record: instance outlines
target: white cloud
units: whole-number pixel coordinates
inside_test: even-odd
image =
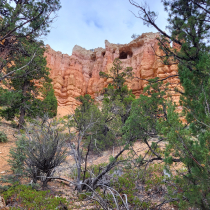
[[[142,20],[135,17],[131,12],[137,13],[138,11],[135,7],[130,4],[128,0],[61,0],[62,7],[58,13],[58,16],[56,20],[52,25],[51,32],[45,39],[45,44],[49,44],[54,50],[71,55],[74,45],[79,45],[87,49],[90,49],[100,47],[104,47],[104,42],[106,39],[113,43],[119,43],[124,44],[131,41],[131,36],[133,33],[140,34],[147,32],[156,32],[155,28],[149,28],[143,24]],[[152,10],[160,12],[157,22],[164,31],[167,17],[160,0],[146,0]]]

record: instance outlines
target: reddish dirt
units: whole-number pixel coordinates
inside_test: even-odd
[[[67,115],[68,115],[72,114],[74,109],[73,110],[72,106],[58,106],[57,111],[57,116],[58,118],[63,117]]]
[[[4,143],[0,143],[0,175],[5,174],[8,169],[9,171],[9,166],[7,162],[7,161],[9,158],[9,151],[11,147],[15,145],[16,138],[15,137],[15,133],[17,133],[17,129],[12,128],[10,124],[5,121],[2,120],[0,126],[0,131],[2,131],[7,135],[8,141],[9,142]]]

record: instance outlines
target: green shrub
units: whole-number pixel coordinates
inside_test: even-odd
[[[123,172],[125,173],[121,176],[119,176],[111,182],[111,186],[121,195],[126,194],[128,199],[128,203],[132,206],[132,209],[141,209],[143,203],[140,200],[135,194],[137,193],[137,190],[135,184],[135,179],[136,181],[135,174],[136,172],[132,170],[133,171],[129,170]],[[122,204],[122,202],[119,198],[119,204]],[[146,207],[150,207],[150,205],[148,202]],[[111,196],[110,194],[110,199],[114,199]]]
[[[17,121],[16,123],[13,119],[11,122],[12,129],[13,128],[18,128],[18,126]]]
[[[111,182],[111,187],[115,189],[120,195],[126,194],[127,196],[128,202],[132,209],[140,210],[141,209],[154,209],[156,204],[151,201],[150,199],[146,199],[146,197],[143,201],[141,198],[142,194],[139,198],[139,191],[136,186],[136,183],[140,184],[141,183],[144,187],[144,193],[147,193],[148,190],[151,190],[152,193],[157,193],[157,191],[162,189],[164,176],[162,176],[163,168],[164,166],[159,164],[155,164],[151,166],[149,166],[145,171],[145,166],[141,169],[125,169],[124,167],[123,174],[120,176],[115,176]],[[122,203],[120,199],[118,200],[119,204],[123,204]],[[113,200],[113,199],[110,194],[110,201]]]
[[[31,186],[21,185],[15,185],[11,187],[8,190],[3,193],[3,196],[7,205],[13,206],[9,209],[22,210],[29,210],[27,209],[34,210],[48,210],[67,209],[68,202],[67,202],[66,198],[59,197],[51,195],[49,190],[47,191],[38,191],[34,190]]]
[[[19,183],[19,185],[22,179],[28,176],[28,171],[27,171],[24,163],[26,159],[26,147],[27,145],[23,135],[21,137],[16,140],[18,141],[15,141],[15,146],[10,148],[9,155],[8,164],[12,173],[1,174],[0,181],[2,183],[11,183],[9,184]],[[4,186],[0,188],[4,189],[8,189],[9,186],[7,185]]]
[[[150,189],[157,189],[162,187],[163,183],[164,177],[163,173],[164,165],[159,164],[155,164],[150,166],[144,171],[143,169],[139,175],[140,178],[142,182],[146,184],[145,189],[146,191]]]
[[[0,142],[2,142],[3,143],[8,141],[8,139],[5,133],[1,131],[0,132]]]
[[[26,158],[26,153],[27,143],[23,134],[15,143],[15,147],[11,147],[9,153],[9,158],[8,162],[13,173],[15,174],[19,174],[23,175],[24,171],[24,162]]]

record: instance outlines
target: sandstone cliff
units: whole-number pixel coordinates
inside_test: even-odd
[[[115,58],[119,58],[122,62],[123,67],[132,67],[135,78],[126,82],[128,86],[137,97],[141,94],[143,89],[146,85],[147,81],[143,79],[148,79],[158,77],[162,79],[174,74],[177,74],[177,65],[171,65],[167,66],[162,63],[157,55],[162,55],[162,53],[159,49],[157,40],[155,39],[160,35],[157,33],[145,33],[128,44],[112,44],[105,40],[105,49],[101,48],[97,48],[93,50],[88,50],[76,45],[73,49],[71,56],[52,50],[48,44],[46,54],[48,66],[51,70],[51,75],[55,92],[58,102],[58,106],[62,107],[65,106],[69,106],[74,109],[78,104],[74,97],[86,94],[90,94],[92,97],[96,97],[99,93],[109,82],[99,77],[99,71],[107,72],[109,71]],[[172,89],[178,86],[179,82],[178,78],[172,77],[163,82],[170,82],[171,93],[173,97],[174,101],[178,102],[180,96]]]

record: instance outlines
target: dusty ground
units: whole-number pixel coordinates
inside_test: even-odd
[[[57,111],[57,116],[58,118],[63,117],[65,116],[73,113],[73,108],[70,106],[58,106]]]
[[[16,140],[15,136],[17,132],[17,129],[12,128],[10,123],[8,123],[5,121],[1,121],[0,127],[0,131],[2,131],[6,134],[8,138],[8,142],[4,143],[0,143],[0,175],[5,173],[9,168],[7,161],[9,157],[8,158],[10,148],[13,146],[14,146]]]

